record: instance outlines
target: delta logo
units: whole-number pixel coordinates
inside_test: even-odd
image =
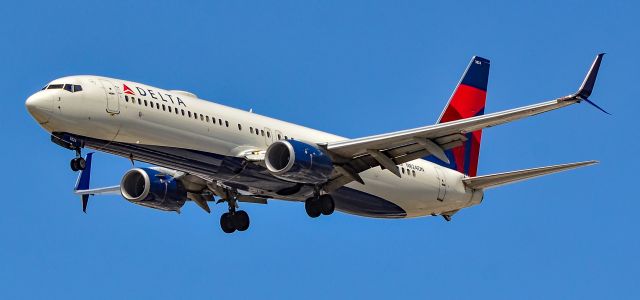
[[[123,86],[124,94],[133,95],[135,95],[133,91],[125,84],[123,84]]]
[[[186,107],[188,107],[181,98],[168,93],[162,93],[155,90],[150,89],[146,89],[146,90],[136,86],[137,91],[139,96],[144,97],[148,96],[153,99],[158,100],[169,103],[179,105]],[[137,95],[130,87],[123,83],[123,90],[124,94],[131,95]]]

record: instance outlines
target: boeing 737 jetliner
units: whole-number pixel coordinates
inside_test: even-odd
[[[604,111],[588,99],[592,92],[603,54],[598,54],[577,93],[537,104],[488,114],[484,112],[490,61],[480,57],[473,57],[436,124],[401,131],[350,139],[199,99],[194,93],[163,89],[125,80],[95,76],[73,76],[56,79],[26,100],[26,108],[40,126],[50,133],[53,142],[76,153],[70,164],[72,171],[80,171],[74,192],[81,197],[84,212],[90,195],[119,194],[131,203],[160,210],[180,212],[186,201],[191,201],[210,213],[209,202],[226,203],[229,210],[221,215],[220,224],[223,232],[245,231],[249,226],[249,215],[238,207],[240,203],[266,204],[269,199],[303,202],[307,214],[313,218],[339,211],[355,215],[379,218],[406,218],[424,216],[441,216],[448,222],[458,210],[482,203],[484,189],[597,163],[593,160],[489,175],[477,175],[482,129],[550,111],[584,101]],[[109,153],[156,166],[133,168],[125,173],[116,187],[90,188],[92,153],[81,154],[85,148]]]

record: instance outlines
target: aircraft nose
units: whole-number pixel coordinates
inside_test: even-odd
[[[50,116],[52,109],[53,99],[44,95],[41,93],[36,93],[28,98],[25,103],[25,105],[29,113],[39,122],[46,122]]]

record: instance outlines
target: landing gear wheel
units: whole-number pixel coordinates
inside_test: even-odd
[[[78,167],[76,159],[75,158],[70,161],[70,166],[71,170],[75,172],[79,170]]]
[[[235,229],[239,231],[244,231],[248,229],[250,224],[250,221],[249,216],[245,211],[241,210],[236,212],[233,216],[233,221]]]
[[[321,196],[320,196],[319,200],[321,209],[321,213],[324,215],[330,215],[334,212],[335,208],[335,204],[333,199],[331,195],[326,194]]]
[[[305,209],[308,216],[312,218],[316,218],[320,216],[322,212],[321,203],[317,198],[313,197],[312,198],[308,198],[305,202]]]
[[[71,169],[75,172],[75,171],[84,170],[86,167],[86,161],[85,159],[81,157],[76,157],[78,158],[75,158],[70,161],[70,165]]]
[[[76,158],[78,169],[79,170],[85,170],[86,166],[86,161],[83,157],[80,157]]]
[[[234,225],[233,219],[233,215],[230,213],[223,213],[221,216],[220,221],[221,229],[226,233],[233,233],[236,229]]]

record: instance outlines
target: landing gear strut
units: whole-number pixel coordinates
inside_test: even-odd
[[[241,210],[236,211],[236,200],[234,199],[232,200],[226,200],[229,205],[229,212],[222,214],[220,220],[220,225],[223,232],[228,233],[232,233],[236,231],[243,231],[248,230],[250,223],[249,215],[245,211]]]
[[[86,161],[81,155],[80,149],[77,149],[76,152],[76,158],[75,158],[70,161],[70,166],[73,171],[80,171],[85,169],[86,165]]]
[[[316,218],[321,215],[330,215],[334,212],[335,208],[335,203],[332,197],[327,194],[322,195],[309,198],[305,201],[305,209],[308,216],[312,218]]]

